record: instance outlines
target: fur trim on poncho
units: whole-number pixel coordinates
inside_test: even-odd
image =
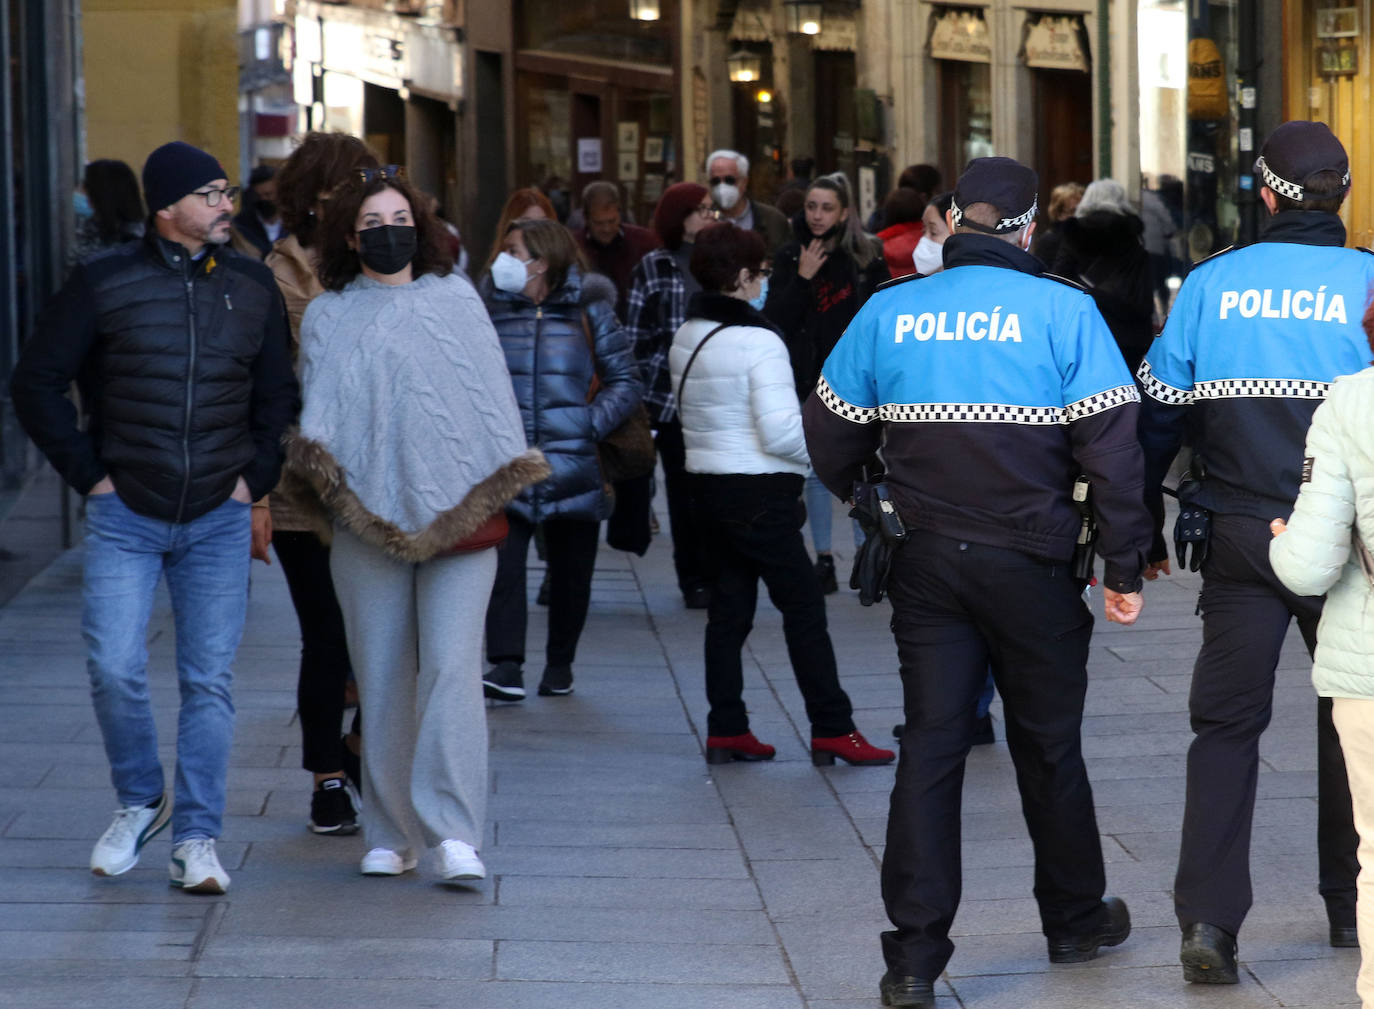
[[[447,551],[471,535],[492,516],[506,507],[525,487],[547,478],[551,469],[539,449],[528,450],[472,489],[460,504],[437,516],[429,526],[413,535],[369,511],[349,487],[342,468],[324,446],[301,437],[295,429],[285,439],[287,462],[283,482],[289,485],[294,500],[305,507],[325,544],[332,538],[332,522],[337,521],[367,543],[378,547],[400,561],[419,564]]]

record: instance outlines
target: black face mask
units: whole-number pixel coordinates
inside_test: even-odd
[[[271,200],[263,200],[261,199],[256,202],[256,213],[265,220],[269,220],[276,217],[277,213],[277,204]]]
[[[362,263],[377,274],[388,276],[401,272],[412,260],[417,248],[417,235],[415,226],[385,225],[364,230],[358,233],[359,256]]]
[[[825,242],[837,237],[843,232],[845,222],[841,221],[830,228],[820,235],[813,235],[815,238]]]

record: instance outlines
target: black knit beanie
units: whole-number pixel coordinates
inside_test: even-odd
[[[228,177],[220,163],[211,155],[185,142],[173,141],[159,147],[148,156],[142,171],[142,180],[146,204],[150,213],[163,209],[210,182]]]

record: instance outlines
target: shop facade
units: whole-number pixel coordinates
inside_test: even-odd
[[[1374,179],[1374,126],[1369,119],[1369,96],[1374,83],[1374,4],[1369,0],[1344,0],[1338,3],[1327,0],[1291,0],[1283,4],[1282,27],[1285,79],[1285,118],[1326,121],[1344,144],[1350,156],[1353,185],[1343,213],[1352,245],[1374,247],[1374,193],[1369,186]]]

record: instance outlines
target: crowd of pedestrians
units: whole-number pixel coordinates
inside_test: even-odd
[[[931,165],[912,165],[866,221],[845,175],[799,158],[774,207],[750,186],[748,158],[731,149],[664,191],[647,226],[631,223],[618,185],[595,180],[575,196],[558,179],[509,193],[485,260],[411,183],[360,139],[311,132],[280,166],[257,168],[239,190],[212,155],[178,141],[132,168],[95,160],[87,167],[74,208],[78,243],[63,287],[27,341],[11,385],[19,421],[65,480],[86,498],[82,627],[88,675],[119,809],[90,855],[96,875],[119,876],[171,825],[173,886],[222,894],[231,883],[217,857],[233,728],[232,665],[245,620],[250,558],[281,563],[301,630],[297,688],[311,831],[325,836],[363,832],[362,873],[386,877],[416,869],[458,886],[485,878],[486,702],[526,702],[530,546],[547,562],[538,602],[549,608],[539,695],[555,703],[572,690],[604,522],[606,543],[641,554],[651,547],[655,474],[661,472],[677,582],[685,607],[702,610],[708,763],[770,761],[776,748],[753,735],[741,656],[756,616],[761,581],[777,610],[809,723],[814,764],[886,765],[898,757],[859,734],[829,631],[825,596],[840,589],[830,518],[835,501],[876,494],[887,520],[852,526],[864,601],[889,594],[905,707],[881,879],[891,929],[882,936],[884,1006],[932,1009],[960,896],[962,768],[971,746],[993,740],[988,710],[995,684],[1035,856],[1035,892],[1051,963],[1083,962],[1130,937],[1126,902],[1109,895],[1081,737],[1095,552],[1107,620],[1132,624],[1143,610],[1142,584],[1171,572],[1161,494],[1176,492],[1182,512],[1173,561],[1201,569],[1204,643],[1194,668],[1185,814],[1174,895],[1184,979],[1238,983],[1239,935],[1252,900],[1248,861],[1260,738],[1268,723],[1278,652],[1291,619],[1314,654],[1318,693],[1320,889],[1334,946],[1367,947],[1357,990],[1374,1007],[1374,653],[1362,616],[1374,594],[1374,258],[1344,248],[1349,161],[1322,123],[1291,122],[1274,131],[1255,165],[1268,218],[1259,241],[1181,269],[1164,187],[1136,205],[1112,179],[1058,186],[1049,194],[1044,234],[1036,172],[1008,158],[976,158],[948,185]],[[144,639],[155,590],[164,577],[172,596],[181,705],[170,794],[157,755]],[[612,461],[636,442],[661,469]],[[1164,478],[1182,448],[1188,469],[1175,490]]]

